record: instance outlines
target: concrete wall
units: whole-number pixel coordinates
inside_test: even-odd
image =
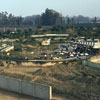
[[[82,63],[82,65],[86,65],[90,67],[93,67],[100,68],[100,63],[95,63],[88,61],[83,60]]]
[[[6,77],[4,76],[0,76],[0,88],[15,92],[20,93],[27,95],[28,95],[42,99],[47,100],[51,100],[52,98],[52,87],[51,86],[47,86],[36,83],[29,82],[15,79]]]

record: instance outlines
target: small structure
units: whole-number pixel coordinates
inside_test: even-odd
[[[46,40],[42,41],[41,45],[50,45],[50,43],[51,39]]]

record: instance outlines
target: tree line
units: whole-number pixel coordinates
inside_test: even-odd
[[[43,13],[40,15],[35,15],[23,17],[21,16],[14,16],[13,14],[9,14],[6,12],[1,12],[0,15],[0,27],[9,26],[34,26],[38,25],[45,26],[60,25],[67,25],[65,24],[69,25],[72,25],[82,23],[90,23],[95,24],[100,22],[100,18],[94,17],[96,18],[85,17],[81,15],[77,16],[70,17],[68,16],[64,17],[63,15],[58,12],[54,10],[50,9],[47,8],[44,13]]]

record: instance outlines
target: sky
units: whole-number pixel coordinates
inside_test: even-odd
[[[47,8],[55,10],[62,14],[62,15],[67,16],[67,15],[70,16],[85,15],[83,16],[96,17],[94,16],[100,17],[100,0],[1,0],[0,5],[0,12],[4,11],[8,11],[6,12],[11,13],[17,16],[28,16],[38,14],[40,14],[46,11],[44,10]]]

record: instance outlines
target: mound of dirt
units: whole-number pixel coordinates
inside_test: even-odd
[[[61,94],[65,94],[67,97],[68,98],[79,100],[99,100],[100,96],[99,97],[100,87],[100,82],[99,84],[100,80],[100,70],[91,68],[84,66],[83,66],[79,63],[77,62],[73,62],[75,63],[64,64],[60,64],[56,66],[50,67],[44,69],[40,69],[30,74],[35,77],[36,75],[37,79],[33,82],[43,83],[41,84],[51,85],[53,87],[53,91],[56,93]]]

